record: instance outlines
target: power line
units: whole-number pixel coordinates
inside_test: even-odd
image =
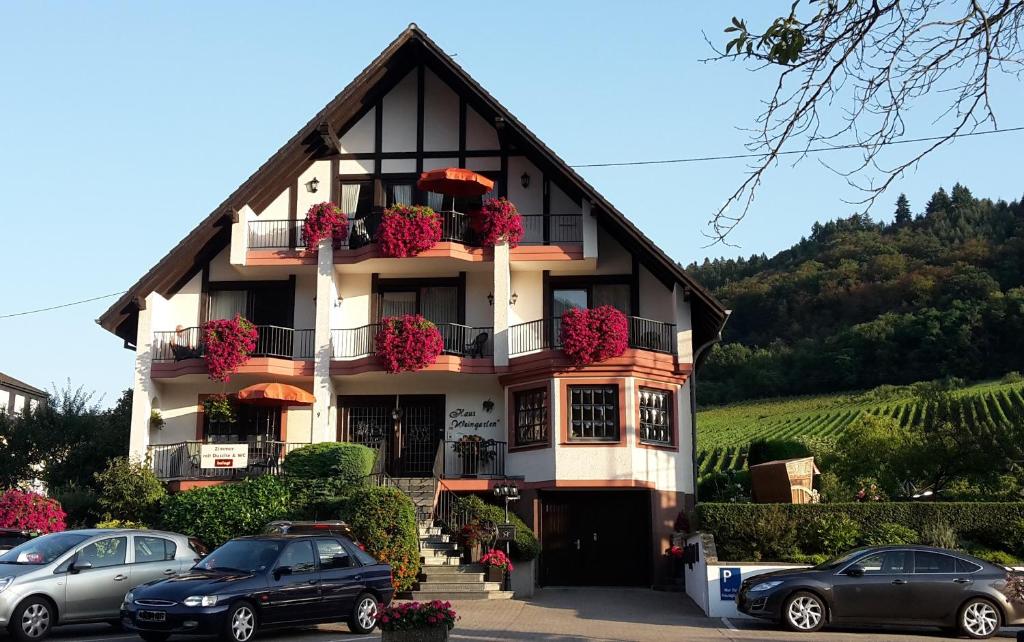
[[[569,165],[574,168],[587,168],[692,163],[698,162],[767,157],[767,153],[746,153],[729,155],[695,157],[672,159],[584,164]],[[891,141],[877,144],[879,146],[884,146],[924,142],[932,142],[949,138],[957,138],[1024,131],[1024,126],[1003,129],[961,133],[950,136],[939,136]],[[802,150],[790,150],[777,152],[777,156],[835,151],[849,149],[865,148],[877,146],[862,143],[847,144]]]
[[[0,319],[23,316],[48,311],[86,303],[124,294],[127,291],[120,291],[86,299],[53,306],[44,308],[8,314],[0,315]]]

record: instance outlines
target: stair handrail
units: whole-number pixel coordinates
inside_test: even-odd
[[[386,471],[387,451],[387,439],[381,439],[378,444],[374,461],[369,476],[375,486],[388,487],[394,485],[393,481]]]

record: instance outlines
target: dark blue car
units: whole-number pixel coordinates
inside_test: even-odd
[[[171,634],[216,635],[233,642],[249,642],[258,630],[321,623],[345,621],[354,632],[368,633],[377,625],[378,604],[388,604],[393,596],[390,566],[378,561],[340,534],[319,535],[263,535],[234,539],[213,551],[186,574],[136,587],[126,594],[121,610],[122,621],[126,628],[137,631],[146,642],[164,642]]]

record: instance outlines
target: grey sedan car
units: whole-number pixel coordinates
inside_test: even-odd
[[[47,534],[25,542],[0,555],[0,626],[5,626],[16,640],[37,641],[46,637],[54,626],[60,624],[110,621],[116,625],[120,620],[119,610],[125,594],[132,587],[173,575],[190,568],[200,557],[184,535],[153,530],[89,529]]]

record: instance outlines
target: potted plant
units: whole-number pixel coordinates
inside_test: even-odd
[[[224,394],[217,394],[209,397],[203,401],[203,409],[208,419],[212,423],[234,423],[236,419],[234,407],[229,397]]]
[[[385,210],[376,232],[376,238],[381,255],[387,257],[413,257],[433,247],[442,237],[442,218],[431,208],[424,206],[414,206],[397,204]]]
[[[481,553],[481,531],[479,521],[473,520],[462,527],[458,535],[458,540],[463,552],[463,560],[465,564],[470,564],[480,559]]]
[[[621,311],[610,305],[604,305],[593,309],[573,308],[564,313],[561,320],[560,337],[565,355],[573,365],[582,366],[601,361],[623,354],[628,346],[628,320]]]
[[[417,371],[433,364],[444,349],[444,340],[437,326],[420,315],[407,314],[402,316],[386,317],[381,321],[380,328],[375,337],[375,343],[377,354],[387,372],[392,373]]]
[[[165,421],[159,409],[152,409],[149,422],[152,429],[157,429],[159,430],[165,428]]]
[[[249,359],[249,355],[255,350],[258,337],[258,332],[255,325],[237,314],[234,319],[217,319],[206,322],[203,327],[205,350],[205,358],[210,378],[215,381],[228,382],[232,374]]]
[[[462,462],[462,473],[464,477],[472,477],[476,475],[481,464],[486,465],[496,457],[494,446],[496,442],[492,439],[484,439],[478,435],[463,435],[453,444],[453,449],[459,456]]]
[[[484,201],[480,209],[472,213],[471,222],[471,227],[476,234],[481,244],[485,246],[493,246],[504,240],[511,248],[517,247],[524,233],[521,216],[514,204],[503,197],[488,199]]]
[[[492,582],[503,582],[505,573],[514,570],[513,564],[505,552],[499,549],[492,549],[481,558],[480,562],[485,566],[487,574],[487,581]]]
[[[448,640],[448,632],[453,628],[458,617],[449,602],[436,600],[428,603],[413,602],[401,603],[379,608],[380,613],[378,623],[381,630],[383,642],[443,642]]]
[[[335,204],[328,202],[311,205],[303,225],[303,238],[308,251],[313,252],[317,250],[320,241],[330,237],[337,248],[345,238],[348,230],[348,222],[346,214]]]

